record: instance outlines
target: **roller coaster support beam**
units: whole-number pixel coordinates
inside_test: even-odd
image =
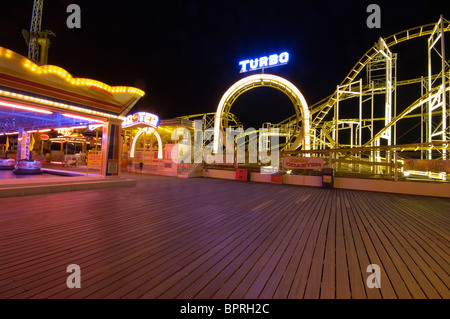
[[[392,116],[392,102],[393,80],[392,74],[393,64],[393,58],[392,54],[383,38],[379,38],[378,47],[377,49],[380,54],[384,56],[386,63],[385,86],[386,86],[385,99],[385,125],[387,125],[391,122]],[[392,145],[392,128],[390,127],[385,130],[381,137],[387,140],[387,145]]]
[[[427,109],[427,142],[440,141],[448,141],[447,123],[448,111],[448,103],[446,97],[446,87],[448,81],[446,71],[448,64],[445,58],[444,23],[444,17],[441,15],[440,19],[433,30],[432,34],[428,39],[428,92],[431,92],[434,88],[438,88],[437,94],[429,95]],[[437,53],[441,61],[441,69],[440,73],[441,77],[437,77],[433,82],[432,77],[432,52]],[[440,108],[441,108],[441,114],[439,115],[440,119],[433,118],[433,111]],[[447,159],[447,151],[445,148],[442,152],[442,159]],[[429,160],[433,158],[432,150],[429,150],[427,156]],[[440,40],[440,51],[438,44]]]

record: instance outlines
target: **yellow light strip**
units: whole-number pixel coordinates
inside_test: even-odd
[[[3,48],[0,47],[0,56],[4,56],[3,55],[8,58],[12,58],[11,57],[14,53],[13,51]]]
[[[57,66],[51,65],[45,65],[39,66],[32,61],[6,48],[0,47],[0,57],[4,56],[9,59],[13,56],[22,59],[22,63],[24,67],[28,70],[37,74],[52,74],[60,77],[73,85],[82,86],[92,86],[109,92],[110,93],[126,93],[133,94],[137,95],[141,97],[145,95],[144,91],[134,87],[122,86],[110,86],[106,84],[96,80],[84,78],[73,78],[71,74],[62,68]]]
[[[57,66],[51,65],[46,65],[38,66],[33,62],[23,57],[23,64],[25,68],[37,74],[50,74],[58,76],[65,80],[73,85],[80,86],[84,86],[95,87],[109,92],[110,93],[126,93],[138,95],[141,97],[145,95],[145,92],[137,88],[125,86],[110,86],[102,82],[96,80],[84,78],[73,78],[71,74],[65,70]]]
[[[37,98],[29,96],[6,91],[0,89],[0,96],[9,97],[31,102],[45,105],[53,107],[64,108],[68,110],[73,110],[82,113],[94,115],[102,117],[110,118],[119,119],[123,121],[126,117],[118,116],[114,115],[96,111],[62,103],[50,101],[45,99]]]

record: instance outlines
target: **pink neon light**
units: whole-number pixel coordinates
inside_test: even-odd
[[[48,114],[52,114],[53,112],[45,110],[35,108],[31,107],[27,107],[25,106],[8,103],[4,102],[0,102],[0,105],[3,106],[15,108],[20,109],[37,112],[39,113]]]
[[[66,117],[69,117],[77,119],[81,119],[97,122],[102,123],[105,121],[100,120],[87,117],[86,117],[75,115],[65,113],[61,114]]]

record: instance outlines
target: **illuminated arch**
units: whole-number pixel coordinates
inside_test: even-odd
[[[162,145],[162,140],[159,134],[155,128],[151,126],[141,128],[135,136],[132,143],[132,147],[130,153],[130,157],[134,159],[135,147],[136,143],[139,137],[145,132],[154,133],[157,139],[158,143],[158,158],[161,159],[163,158]]]
[[[310,149],[310,113],[305,99],[299,90],[289,81],[279,76],[268,74],[257,74],[246,77],[237,82],[228,89],[222,97],[220,101],[215,115],[214,132],[213,152],[217,153],[219,145],[219,136],[221,128],[226,121],[226,116],[235,100],[243,93],[253,88],[257,87],[266,86],[275,88],[286,94],[290,99],[294,106],[297,118],[295,131],[298,131],[300,120],[302,120],[302,131],[300,136],[291,136],[291,139],[286,143],[288,144],[297,138],[301,138],[303,143],[303,149],[308,150]],[[298,145],[298,143],[293,144]]]

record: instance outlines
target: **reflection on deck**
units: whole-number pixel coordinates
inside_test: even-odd
[[[358,191],[207,179],[187,179],[131,174],[138,182],[136,187],[106,189],[44,195],[2,199],[0,246],[1,273],[0,298],[371,298],[450,298],[450,237],[450,199]],[[82,289],[68,289],[66,267],[74,262],[80,266]],[[381,289],[367,288],[366,281],[369,275],[367,268],[371,263],[381,266]]]

